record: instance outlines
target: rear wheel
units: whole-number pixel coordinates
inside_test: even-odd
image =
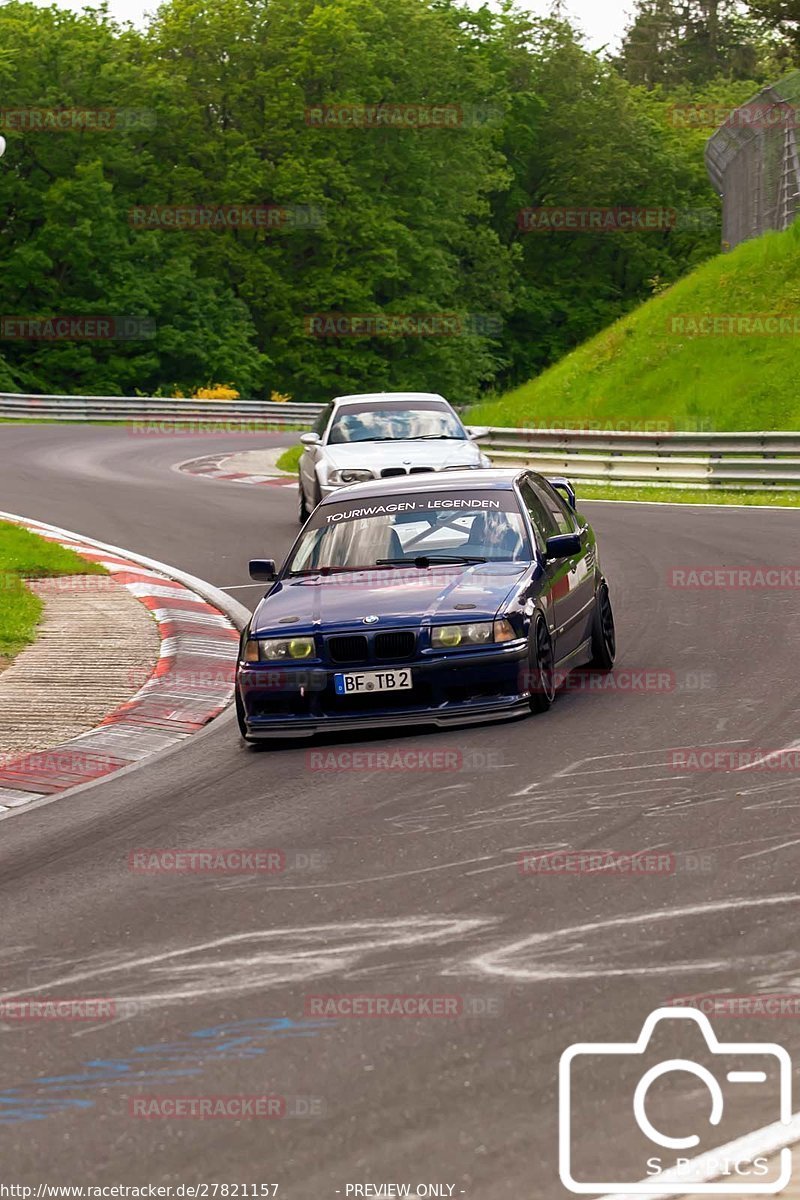
[[[592,630],[592,657],[590,665],[593,669],[608,672],[613,668],[616,654],[616,640],[614,619],[607,584],[603,580],[597,589],[595,613]]]
[[[302,479],[302,477],[299,473],[298,478],[299,491],[298,508],[298,518],[301,525],[305,524],[310,514],[307,506]]]
[[[552,640],[544,620],[540,615],[536,621],[530,655],[530,667],[531,681],[529,703],[532,712],[539,713],[549,710],[555,698],[555,660]]]

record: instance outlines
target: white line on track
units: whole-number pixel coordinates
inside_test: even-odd
[[[237,585],[229,585],[224,587],[220,587],[219,590],[224,592],[238,590],[243,590],[249,588],[258,588],[256,587],[264,588],[264,582],[254,582],[252,583]]]

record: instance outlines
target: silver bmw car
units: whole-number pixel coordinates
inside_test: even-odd
[[[314,431],[300,436],[304,447],[299,466],[299,519],[302,524],[319,502],[340,487],[373,479],[455,469],[490,467],[492,463],[475,442],[482,430],[465,427],[449,403],[439,394],[408,392],[340,396],[333,400],[320,415]]]

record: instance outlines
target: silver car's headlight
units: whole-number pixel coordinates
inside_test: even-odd
[[[245,661],[249,662],[268,661],[300,661],[315,657],[316,653],[315,643],[313,637],[294,637],[286,638],[252,639],[247,641],[245,649]]]
[[[331,471],[328,477],[329,483],[336,484],[350,484],[375,479],[374,473],[370,470],[364,469],[343,468]]]

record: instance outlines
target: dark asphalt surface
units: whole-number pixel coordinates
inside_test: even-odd
[[[278,1183],[286,1200],[333,1198],[354,1183],[438,1183],[480,1200],[564,1197],[557,1169],[557,1071],[560,1052],[573,1042],[633,1041],[647,1013],[678,994],[790,992],[800,987],[799,776],[786,772],[677,773],[665,762],[669,748],[724,744],[777,750],[799,741],[800,594],[796,591],[682,591],[666,583],[673,567],[796,565],[800,513],[600,504],[585,505],[597,533],[617,615],[621,667],[675,672],[675,687],[651,694],[563,693],[549,715],[508,724],[344,742],[346,749],[459,749],[462,769],[438,773],[311,770],[308,747],[251,750],[240,744],[229,713],[180,750],[138,771],[0,824],[0,990],[4,995],[123,998],[137,1003],[132,1015],[101,1023],[0,1022],[0,1181],[29,1184]],[[247,559],[283,553],[296,530],[294,491],[223,484],[178,474],[171,465],[191,457],[263,444],[266,439],[132,436],[120,428],[0,427],[0,507],[143,553],[227,587],[247,583]],[[629,1064],[610,1073],[582,1068],[576,1076],[574,1123],[589,1179],[638,1178]],[[299,865],[279,876],[140,876],[128,870],[128,855],[136,847],[274,847],[315,856],[315,870]],[[300,1096],[325,1115],[269,1121],[142,1119],[128,1114],[133,1097],[234,1094]],[[681,867],[672,875],[521,877],[515,865],[519,851],[555,847],[674,851]],[[310,1021],[309,996],[340,993],[438,995],[463,997],[470,1016]],[[777,1119],[776,1100],[757,1085],[741,1085],[712,1144]],[[665,1080],[652,1109],[679,1136],[703,1124],[708,1105],[699,1085],[688,1097]],[[799,1053],[798,1020],[722,1019],[714,1027],[723,1039],[774,1040]],[[231,593],[250,604],[258,590]]]

